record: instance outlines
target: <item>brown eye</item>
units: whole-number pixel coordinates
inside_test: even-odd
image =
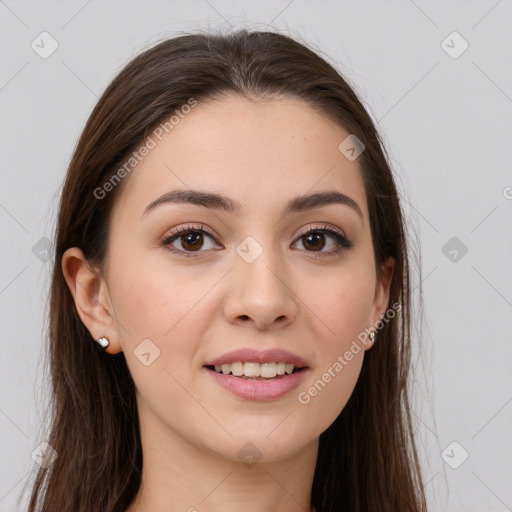
[[[313,255],[318,257],[338,255],[345,251],[344,250],[352,247],[352,243],[340,232],[324,225],[323,227],[315,229],[311,229],[300,236],[295,243],[301,242],[306,252],[313,253],[319,253]]]
[[[178,238],[181,238],[181,243],[182,247],[186,250],[195,251],[201,249],[205,241],[202,238],[202,234],[198,232],[191,232],[185,235],[182,235]]]
[[[191,256],[195,253],[205,252],[208,249],[215,248],[215,241],[213,236],[206,231],[202,228],[187,227],[178,229],[168,235],[163,240],[161,244],[165,246],[172,252],[178,253],[184,256]]]
[[[318,251],[323,249],[325,245],[325,234],[317,232],[314,232],[303,236],[303,243],[306,248],[314,251]]]

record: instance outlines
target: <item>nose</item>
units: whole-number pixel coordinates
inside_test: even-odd
[[[248,263],[242,258],[237,256],[234,269],[230,274],[230,285],[226,292],[226,298],[224,302],[224,315],[230,323],[242,325],[252,324],[255,328],[263,330],[265,329],[282,328],[294,322],[297,314],[297,298],[293,291],[293,287],[290,282],[289,273],[285,271],[284,266],[280,264],[272,257],[270,250],[265,250],[255,261]]]

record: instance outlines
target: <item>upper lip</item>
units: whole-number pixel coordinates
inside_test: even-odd
[[[282,362],[293,365],[299,368],[308,367],[307,361],[299,356],[282,349],[260,350],[247,348],[245,349],[237,349],[229,352],[215,359],[213,359],[205,363],[204,366],[212,366],[226,364],[230,364],[236,362],[256,362],[261,364],[275,362],[277,363]]]

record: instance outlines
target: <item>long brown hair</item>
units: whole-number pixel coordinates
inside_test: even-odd
[[[52,383],[51,427],[47,441],[59,455],[47,469],[40,468],[35,478],[28,511],[61,512],[124,512],[138,492],[143,462],[134,385],[122,352],[113,356],[103,353],[79,318],[60,265],[64,251],[72,246],[80,247],[87,258],[101,270],[108,248],[109,219],[121,185],[99,200],[93,191],[104,185],[154,128],[193,97],[199,102],[223,93],[248,98],[267,98],[281,94],[299,98],[364,142],[365,150],[358,158],[366,190],[376,269],[391,255],[395,260],[389,303],[402,305],[396,317],[382,326],[375,345],[366,353],[359,379],[347,404],[333,424],[321,434],[312,490],[312,505],[319,512],[422,512],[426,510],[424,489],[414,438],[407,389],[411,352],[409,259],[403,214],[381,136],[353,89],[334,67],[304,44],[279,33],[241,30],[230,34],[210,33],[185,34],[162,42],[131,60],[106,89],[89,118],[73,154],[62,192],[55,236],[55,257],[51,287],[49,323],[49,361]]]

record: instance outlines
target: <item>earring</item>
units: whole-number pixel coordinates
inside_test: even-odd
[[[99,339],[95,340],[103,349],[105,349],[109,346],[110,342],[108,338],[104,337],[100,337]]]
[[[375,331],[371,331],[369,335],[371,341],[373,342],[375,341],[375,337],[376,337]]]

